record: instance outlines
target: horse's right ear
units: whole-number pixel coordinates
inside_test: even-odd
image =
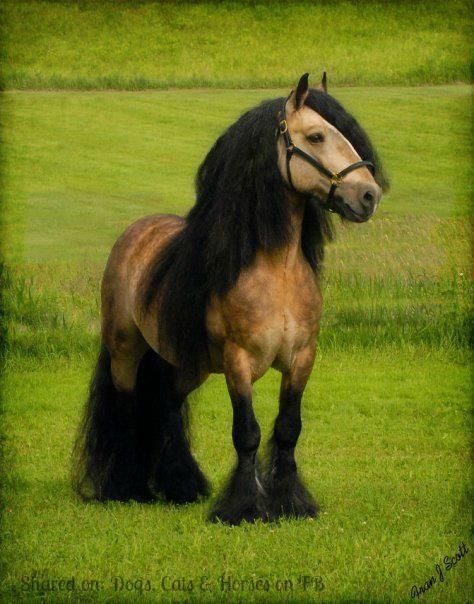
[[[309,85],[308,83],[309,73],[305,73],[300,79],[297,86],[296,91],[292,90],[288,99],[288,105],[291,110],[296,111],[300,109],[303,105],[308,95],[309,91]]]
[[[326,71],[324,71],[322,77],[321,81],[317,88],[321,90],[326,93],[327,93],[327,78]]]

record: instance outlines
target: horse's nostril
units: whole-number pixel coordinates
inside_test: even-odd
[[[374,200],[374,196],[372,192],[368,191],[364,194],[364,200],[370,203],[372,203]]]
[[[373,208],[375,203],[375,196],[373,192],[369,190],[367,190],[364,194],[360,202],[363,208],[367,211],[372,211]]]

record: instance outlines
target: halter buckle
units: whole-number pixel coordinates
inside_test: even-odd
[[[338,174],[340,173],[333,173],[330,180],[331,184],[338,185],[342,182],[342,177]]]
[[[280,121],[279,126],[280,134],[284,134],[288,131],[288,127],[286,119],[284,119]]]

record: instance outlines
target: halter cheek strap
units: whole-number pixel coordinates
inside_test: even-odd
[[[329,211],[334,211],[331,205],[337,186],[341,184],[343,178],[349,173],[359,168],[366,167],[370,167],[374,172],[375,168],[372,162],[363,160],[351,164],[339,172],[332,172],[313,157],[298,147],[294,145],[289,132],[285,112],[286,102],[282,111],[279,112],[278,117],[279,134],[283,137],[286,149],[286,169],[288,182],[291,188],[296,191],[291,177],[290,162],[293,155],[297,155],[310,164],[330,180],[330,188],[324,204]]]

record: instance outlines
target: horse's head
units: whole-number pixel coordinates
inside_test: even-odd
[[[352,145],[337,128],[327,121],[318,113],[305,104],[309,92],[308,85],[308,74],[303,74],[295,90],[290,93],[279,116],[279,167],[281,175],[287,186],[297,192],[308,195],[312,195],[322,200],[326,209],[336,212],[347,219],[356,222],[364,222],[374,214],[381,197],[381,189],[374,179],[372,172],[374,167],[370,162],[362,160]],[[325,74],[320,87],[326,92],[326,79]]]

